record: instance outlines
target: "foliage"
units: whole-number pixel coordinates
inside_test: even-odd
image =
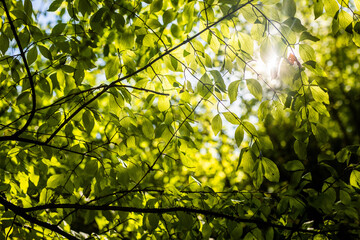
[[[166,238],[193,239],[359,239],[360,187],[359,143],[360,139],[359,102],[360,0],[237,0],[206,0],[202,1],[172,0],[105,0],[101,1],[79,0],[53,0],[43,12],[36,1],[1,0],[0,37],[0,239],[52,239],[56,237],[72,239]]]

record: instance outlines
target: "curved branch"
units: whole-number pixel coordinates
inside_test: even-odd
[[[6,208],[4,209],[9,209],[15,213],[17,215],[32,223],[50,230],[62,235],[63,236],[71,240],[76,240],[79,239],[62,230],[60,227],[41,221],[34,217],[28,214],[24,210],[24,208],[20,207],[17,206],[8,201],[1,196],[0,197],[0,204],[1,204]]]
[[[13,134],[13,136],[18,136],[23,133],[27,129],[31,122],[35,114],[36,110],[36,99],[35,88],[33,78],[28,64],[26,58],[24,51],[21,45],[20,40],[17,33],[14,25],[10,15],[9,11],[5,2],[5,0],[1,0],[2,4],[3,4],[4,10],[9,21],[10,25],[12,31],[17,44],[19,48],[20,54],[23,60],[24,64],[29,80],[32,96],[32,109],[29,117],[27,121],[23,127]]]
[[[289,230],[295,230],[299,232],[317,234],[322,232],[318,230],[300,229],[296,227],[292,227],[276,224],[271,222],[267,222],[259,219],[251,218],[243,218],[214,211],[195,208],[183,207],[156,208],[148,208],[128,207],[116,206],[98,205],[100,206],[92,205],[70,204],[46,204],[44,205],[27,208],[21,208],[23,212],[30,212],[49,209],[66,209],[73,208],[79,210],[89,210],[112,211],[126,212],[141,213],[149,213],[162,214],[174,212],[183,212],[188,213],[201,214],[207,216],[211,216],[219,218],[222,218],[237,222],[258,224],[260,228],[263,227],[272,227],[280,229]]]

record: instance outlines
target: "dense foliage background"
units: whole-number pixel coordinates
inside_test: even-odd
[[[57,0],[49,2],[23,0],[0,0],[0,14],[0,239],[137,239],[356,239],[360,239],[360,168],[359,164],[360,102],[360,0],[205,0],[201,1],[171,0],[102,0]]]

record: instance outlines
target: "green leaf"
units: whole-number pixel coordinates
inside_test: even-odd
[[[53,27],[50,35],[53,36],[57,36],[59,35],[65,30],[66,24],[62,23],[60,23],[58,24]]]
[[[360,0],[354,0],[354,3],[358,11],[360,11]]]
[[[271,108],[269,104],[270,104],[269,100],[265,100],[267,101],[263,101],[260,105],[258,111],[258,118],[263,121],[264,121],[266,117],[270,112],[270,108]]]
[[[243,125],[240,125],[236,128],[235,133],[235,140],[238,147],[240,147],[241,144],[244,138],[244,130],[242,126]]]
[[[300,40],[298,41],[310,40],[314,42],[316,42],[320,40],[320,39],[312,35],[308,32],[304,31],[306,32],[302,32],[300,36]]]
[[[105,67],[105,73],[106,79],[109,79],[115,76],[120,70],[120,63],[118,58],[114,57],[110,57],[108,62],[107,63]]]
[[[169,97],[164,96],[160,96],[158,99],[158,107],[159,111],[164,112],[162,111],[167,111],[170,107],[170,102],[168,98]]]
[[[210,72],[213,76],[215,81],[216,86],[223,92],[227,91],[226,90],[226,86],[222,77],[219,71],[215,70],[211,70]]]
[[[49,7],[47,11],[52,12],[56,11],[61,5],[63,1],[64,0],[56,0],[52,2]]]
[[[50,51],[44,46],[38,45],[39,50],[42,55],[46,58],[50,60],[52,60],[52,55]]]
[[[328,16],[329,15],[330,17],[334,17],[338,10],[339,10],[339,6],[337,1],[335,0],[325,0],[324,3],[325,10]]]
[[[284,0],[283,3],[282,9],[284,14],[290,17],[294,17],[294,16],[296,12],[296,5],[294,0]]]
[[[255,40],[260,42],[264,37],[265,33],[265,25],[261,23],[257,23],[253,24],[251,31],[251,37]]]
[[[345,190],[340,190],[340,201],[345,205],[347,205],[351,203],[351,198],[348,192],[344,191]]]
[[[294,148],[295,152],[299,158],[299,159],[303,160],[306,159],[307,153],[307,144],[304,143],[304,142],[297,140],[296,140],[294,144]]]
[[[154,138],[154,129],[152,124],[149,120],[145,119],[142,124],[142,131],[146,137],[150,139]]]
[[[153,29],[153,30],[162,26],[160,22],[158,20],[154,19],[149,19],[146,21],[146,25],[150,28]]]
[[[290,18],[288,18],[285,22],[284,20],[284,24],[286,24],[291,29],[296,32],[302,32],[306,30],[307,30],[307,28],[303,26],[300,20],[300,19],[292,17]]]
[[[241,80],[237,80],[232,82],[231,82],[228,87],[228,92],[230,100],[230,103],[234,103],[232,102],[236,101],[238,93],[239,84],[241,83]]]
[[[81,12],[84,17],[86,13],[91,13],[92,9],[90,4],[88,0],[79,0],[79,3],[78,8],[80,12]]]
[[[87,133],[90,134],[92,130],[94,127],[95,123],[94,118],[90,110],[86,110],[83,115],[82,118],[83,123]]]
[[[52,83],[53,82],[48,79],[49,78],[40,77],[40,81],[39,79],[38,84],[41,90],[46,93],[49,94],[51,94],[53,89]]]
[[[254,158],[250,150],[247,151],[243,153],[241,160],[240,165],[246,173],[251,173],[253,171],[254,165]]]
[[[319,18],[323,13],[323,7],[324,9],[323,0],[317,0],[315,1],[314,2],[314,13],[315,19]]]
[[[150,8],[150,12],[153,13],[157,12],[161,10],[163,6],[163,0],[155,0],[151,3]]]
[[[316,58],[314,49],[310,46],[305,44],[300,44],[299,47],[299,52],[302,59],[305,62],[314,60],[315,62]]]
[[[298,160],[293,160],[291,161],[290,161],[285,164],[284,163],[284,168],[288,171],[294,172],[297,171],[304,171],[305,169],[305,168],[302,162]]]
[[[343,10],[341,11],[340,11],[338,15],[339,23],[340,27],[344,28],[343,29],[347,28],[350,24],[352,24],[353,19],[352,15],[351,15],[347,12]]]
[[[267,158],[263,157],[261,159],[262,166],[263,164],[265,174],[264,175],[269,181],[274,182],[279,182],[280,176],[280,174],[277,166],[274,162]]]
[[[163,15],[163,20],[164,26],[165,26],[170,23],[175,19],[175,14],[174,10],[170,9],[169,9],[165,11]]]
[[[318,123],[316,125],[316,131],[314,132],[315,138],[316,136],[317,141],[321,142],[326,143],[328,142],[329,136],[327,130],[322,124]]]
[[[228,122],[232,124],[237,125],[240,123],[240,119],[239,121],[238,118],[235,113],[225,112],[222,113],[225,118]]]
[[[240,46],[241,50],[249,54],[249,55],[253,55],[254,47],[254,41],[251,37],[251,36],[245,33],[240,32],[238,37],[239,37]]]
[[[37,58],[38,54],[36,46],[32,47],[27,53],[27,61],[29,66],[35,62]]]
[[[5,54],[5,53],[8,49],[9,45],[9,41],[6,35],[4,34],[6,33],[0,32],[0,49],[4,56]]]
[[[65,182],[66,180],[66,176],[62,174],[55,174],[51,176],[50,176],[47,181],[47,187],[50,188],[54,189],[58,187],[58,186],[62,186]]]
[[[24,3],[24,9],[28,17],[30,18],[32,14],[33,10],[32,4],[30,0],[25,0]]]
[[[323,89],[318,86],[310,86],[310,90],[315,101],[318,102],[327,104],[331,103],[329,101],[329,97],[328,93],[323,90]]]
[[[248,89],[253,96],[260,101],[262,100],[262,88],[260,84],[257,80],[253,79],[247,79],[246,82]]]
[[[242,121],[242,124],[244,129],[251,137],[256,136],[257,136],[257,132],[255,126],[251,123],[248,121]]]
[[[159,216],[157,214],[149,213],[144,215],[143,222],[144,227],[151,233],[157,228],[159,221]]]
[[[349,161],[351,156],[351,152],[346,148],[341,149],[336,155],[336,159],[337,157],[338,162],[342,163],[347,162]]]
[[[177,24],[172,24],[170,30],[172,34],[175,38],[180,38],[181,36],[181,30]]]
[[[222,127],[222,120],[220,115],[218,113],[212,120],[211,126],[214,133],[216,135],[221,131]]]
[[[253,184],[256,189],[259,189],[261,185],[263,183],[264,177],[263,179],[264,174],[264,170],[263,166],[258,158],[255,163],[253,173]]]
[[[76,84],[77,86],[81,85],[82,82],[85,76],[85,74],[84,70],[80,68],[76,68],[76,69],[73,76]]]
[[[351,172],[350,179],[350,184],[355,187],[360,188],[360,171],[356,170],[354,170]]]
[[[17,177],[19,181],[19,185],[21,190],[26,194],[28,190],[29,184],[29,176],[23,172],[19,172]]]
[[[211,96],[211,92],[213,91],[213,83],[209,76],[205,73],[200,79],[200,81],[198,81],[197,87],[199,94],[203,97],[207,98]]]
[[[146,34],[144,38],[143,39],[143,46],[144,46],[148,47],[153,48],[155,47],[156,37],[154,34]]]

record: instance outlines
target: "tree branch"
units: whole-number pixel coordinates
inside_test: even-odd
[[[76,240],[79,239],[75,237],[64,231],[59,227],[39,220],[38,219],[27,214],[24,210],[24,208],[19,207],[13,204],[5,199],[1,196],[0,197],[0,204],[1,204],[6,208],[4,209],[9,209],[15,213],[16,215],[20,216],[26,220],[37,225],[45,228],[55,232],[71,240]]]
[[[44,205],[28,208],[22,208],[22,212],[30,212],[49,209],[66,209],[73,208],[77,210],[89,210],[112,211],[126,212],[143,213],[149,213],[162,214],[174,212],[181,212],[199,214],[221,218],[224,218],[232,221],[246,223],[251,223],[258,224],[260,228],[263,227],[272,227],[280,229],[289,230],[295,230],[300,232],[316,234],[322,232],[317,230],[301,229],[293,227],[285,226],[253,218],[243,218],[235,216],[213,211],[194,208],[184,207],[155,208],[146,208],[128,207],[116,206],[98,205],[100,206],[92,205],[70,204],[46,204]]]
[[[9,11],[5,2],[5,0],[1,0],[2,4],[3,4],[4,10],[9,21],[10,25],[12,31],[17,44],[18,45],[21,57],[22,57],[29,81],[32,95],[32,109],[29,117],[27,121],[23,127],[13,134],[14,137],[18,136],[23,133],[27,129],[31,122],[35,114],[36,108],[36,99],[35,88],[33,79],[29,66],[27,62],[26,57],[19,38],[12,20]]]

